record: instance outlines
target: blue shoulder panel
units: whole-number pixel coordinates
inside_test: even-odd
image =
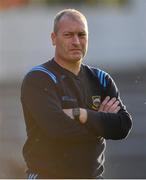
[[[31,69],[30,72],[35,71],[40,71],[45,73],[49,75],[54,82],[55,83],[57,83],[57,78],[56,77],[52,72],[40,65],[41,66],[36,66]]]
[[[107,73],[99,69],[97,71],[96,69],[96,74],[99,79],[100,83],[100,85],[102,85],[105,89],[107,86],[107,82],[106,77]]]

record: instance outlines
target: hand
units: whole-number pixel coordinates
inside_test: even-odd
[[[72,119],[74,119],[72,111],[72,109],[63,109],[63,112],[67,115]]]
[[[99,108],[98,112],[105,112],[116,113],[121,109],[119,105],[120,102],[114,97],[115,98],[110,99],[110,98],[108,95],[101,104]]]

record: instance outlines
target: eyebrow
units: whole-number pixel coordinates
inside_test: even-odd
[[[87,32],[85,31],[64,31],[63,34],[68,33],[72,33],[70,34],[78,33],[76,34],[81,33],[87,34]]]

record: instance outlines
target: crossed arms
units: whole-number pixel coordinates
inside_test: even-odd
[[[116,113],[122,108],[119,105],[120,102],[116,99],[118,98],[113,97],[115,98],[110,98],[108,95],[101,104],[98,110],[98,112],[112,113]],[[80,114],[79,119],[80,123],[84,124],[84,122],[85,124],[88,118],[88,114],[86,109],[80,108]],[[74,119],[72,111],[72,109],[63,109],[64,113],[70,117],[72,119]]]
[[[98,111],[87,109],[80,108],[80,122],[74,121],[72,114],[72,109],[62,109],[60,101],[56,93],[55,88],[53,83],[45,74],[36,72],[28,76],[23,83],[22,87],[21,98],[26,122],[29,126],[30,122],[34,124],[50,138],[59,139],[86,139],[92,136],[97,136],[95,137],[101,136],[107,139],[121,139],[126,137],[129,132],[131,128],[131,118],[129,114],[126,110],[121,104],[121,102],[116,94],[110,94],[103,101],[100,106]],[[111,91],[114,92],[114,90]],[[31,132],[31,130],[28,131]]]

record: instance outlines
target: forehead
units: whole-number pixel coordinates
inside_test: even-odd
[[[73,17],[64,16],[66,17],[62,17],[58,24],[58,31],[63,32],[69,31],[70,32],[77,32],[75,31],[80,32],[87,32],[87,26],[86,22],[79,17],[78,16],[71,18]]]

